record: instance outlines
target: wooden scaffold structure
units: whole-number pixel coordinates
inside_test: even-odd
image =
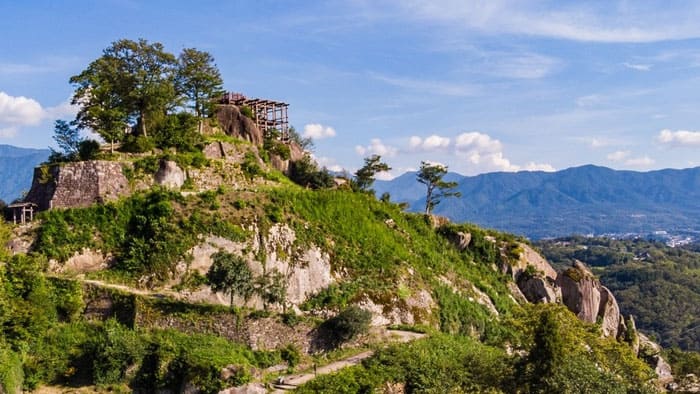
[[[245,106],[251,109],[253,113],[255,122],[257,127],[264,132],[274,129],[280,133],[280,137],[283,142],[287,142],[289,139],[288,103],[265,99],[249,98],[240,93],[229,92],[224,94],[220,101],[221,104],[232,104],[241,107]]]

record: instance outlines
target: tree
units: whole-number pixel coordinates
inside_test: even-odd
[[[354,185],[360,190],[364,191],[368,191],[374,182],[376,173],[385,171],[389,171],[392,169],[387,164],[381,161],[381,155],[372,155],[371,157],[365,158],[365,165],[355,173]]]
[[[56,120],[55,123],[54,134],[53,138],[61,151],[55,151],[52,149],[51,157],[53,158],[49,161],[72,161],[77,159],[79,153],[80,145],[83,140],[80,136],[78,129],[74,127],[71,127],[71,124],[63,120]]]
[[[262,276],[258,278],[258,292],[262,299],[264,309],[267,310],[269,304],[282,304],[284,312],[286,313],[286,302],[287,286],[286,279],[282,273],[276,269],[270,273],[266,273]]]
[[[79,124],[86,126],[96,126],[95,132],[109,133],[109,140],[113,140],[112,135],[123,121],[136,121],[140,134],[147,137],[147,124],[154,114],[162,114],[177,105],[178,99],[175,87],[175,77],[177,69],[177,63],[174,55],[165,52],[161,43],[150,43],[142,38],[137,41],[121,39],[102,51],[103,55],[94,61],[82,72],[78,75],[71,77],[70,82],[77,86],[71,103],[81,105],[78,119],[84,118]]]
[[[213,107],[213,103],[212,99],[222,93],[223,80],[217,67],[214,63],[214,58],[207,52],[200,51],[193,48],[185,48],[178,58],[177,88],[181,93],[185,95],[190,102],[191,107],[199,121],[199,131],[201,134],[202,128],[202,118],[210,114]]]
[[[462,193],[451,190],[458,186],[456,182],[449,182],[443,181],[443,177],[447,174],[447,166],[439,164],[434,164],[423,161],[417,175],[418,182],[426,185],[427,189],[426,197],[425,214],[430,214],[431,210],[445,198],[450,197],[460,197]]]
[[[556,374],[557,369],[561,367],[564,362],[564,343],[559,332],[560,328],[555,311],[548,309],[541,313],[539,321],[534,333],[534,345],[529,354],[527,362],[532,366],[531,377],[531,381],[533,392],[548,392],[548,385]]]
[[[221,292],[230,296],[230,304],[233,308],[233,299],[235,295],[240,295],[246,302],[250,297],[254,290],[252,273],[244,259],[238,256],[225,252],[221,251],[216,253],[212,256],[213,263],[207,274],[207,278],[214,292]]]
[[[294,182],[302,186],[315,189],[329,188],[333,186],[334,182],[333,176],[324,168],[319,170],[318,166],[309,155],[305,155],[302,159],[295,161],[290,164],[290,173],[289,178]]]
[[[314,145],[313,140],[309,137],[304,137],[296,131],[296,130],[292,125],[288,130],[288,134],[291,141],[295,143],[306,152],[310,152],[314,150]]]

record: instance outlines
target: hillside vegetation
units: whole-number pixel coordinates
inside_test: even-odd
[[[76,89],[73,102],[81,107],[74,122],[56,121],[56,139],[62,151],[51,154],[51,164],[37,170],[33,189],[38,206],[47,208],[29,225],[0,227],[0,270],[0,391],[12,394],[36,389],[61,390],[60,386],[105,392],[216,393],[235,386],[249,392],[267,391],[282,376],[362,352],[368,357],[360,364],[314,380],[299,388],[300,392],[395,392],[651,393],[672,380],[654,343],[641,343],[634,327],[603,331],[604,320],[586,324],[553,297],[545,298],[550,304],[529,304],[520,283],[553,293],[555,272],[523,239],[469,224],[454,224],[438,216],[407,213],[386,198],[376,199],[370,189],[375,171],[389,166],[371,157],[355,179],[335,179],[302,151],[305,141],[291,131],[288,139],[274,129],[261,130],[251,121],[252,109],[229,104],[214,106],[222,82],[210,54],[187,48],[177,58],[157,42],[118,40],[80,74],[70,78]],[[425,182],[438,188],[426,211],[454,193],[452,183],[441,178],[448,168],[424,163],[425,169],[440,175]],[[412,343],[392,344],[388,327],[426,333]],[[80,139],[79,129],[94,129],[109,145],[109,154],[94,141]],[[682,353],[672,354],[681,371],[692,370],[694,359]],[[583,283],[597,288],[600,284],[590,274],[569,280],[573,290]],[[620,318],[612,302],[601,304],[608,321]]]
[[[42,214],[31,254],[4,255],[2,269],[2,365],[0,381],[7,391],[22,387],[30,389],[45,384],[96,384],[101,388],[118,387],[179,390],[187,385],[208,393],[263,378],[257,371],[289,359],[288,344],[267,350],[255,350],[210,327],[207,316],[214,312],[219,320],[244,321],[273,318],[278,312],[280,321],[308,320],[296,329],[323,324],[323,318],[368,299],[388,310],[395,308],[410,311],[412,323],[427,326],[431,338],[411,344],[391,346],[359,366],[315,381],[301,391],[354,392],[380,388],[388,384],[403,384],[408,392],[488,390],[537,392],[585,386],[592,392],[640,392],[653,373],[624,343],[601,338],[598,327],[581,323],[562,306],[522,306],[512,299],[506,285],[511,279],[493,268],[508,263],[518,254],[516,238],[470,226],[445,225],[436,229],[428,216],[404,213],[395,205],[378,201],[369,194],[342,190],[309,190],[285,183],[247,191],[228,191],[224,188],[187,197],[165,190],[148,191],[108,204],[79,209],[55,210]],[[330,255],[335,283],[309,296],[299,307],[307,312],[282,314],[291,303],[279,298],[263,316],[250,307],[212,309],[201,304],[186,305],[168,296],[155,304],[135,294],[112,292],[114,314],[98,318],[85,314],[96,296],[77,274],[55,268],[86,247],[112,256],[108,268],[84,274],[111,283],[123,283],[141,292],[170,294],[207,286],[206,278],[181,273],[177,266],[191,259],[192,248],[205,236],[214,235],[234,241],[253,239],[282,223],[296,231],[295,248],[302,251],[315,245]],[[458,230],[471,232],[470,247],[461,252],[444,236]],[[155,323],[162,312],[199,329],[169,328]],[[424,309],[410,306],[407,300],[425,290],[436,303]],[[498,316],[474,299],[483,292],[495,307]],[[265,261],[268,257],[259,251],[241,256]],[[6,240],[10,230],[3,226]]]

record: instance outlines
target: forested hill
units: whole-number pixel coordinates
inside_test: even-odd
[[[678,232],[695,231],[700,217],[700,167],[679,170],[669,169],[647,172],[621,171],[590,165],[550,173],[544,172],[491,173],[468,177],[452,173],[446,179],[458,182],[462,198],[448,198],[435,208],[434,212],[458,222],[466,221],[527,236],[534,239],[562,236],[571,234],[640,233],[662,230]],[[393,201],[408,202],[412,211],[421,211],[424,206],[425,187],[417,182],[415,173],[407,173],[390,181],[377,181],[374,188],[378,195],[389,192]]]
[[[0,144],[0,199],[8,203],[21,196],[22,192],[29,190],[32,180],[33,169],[39,164],[47,159],[50,153],[49,149],[32,149]]]

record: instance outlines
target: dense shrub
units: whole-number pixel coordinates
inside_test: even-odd
[[[315,162],[307,155],[303,159],[295,161],[290,164],[289,176],[292,181],[302,186],[314,189],[330,188],[334,185],[333,176],[325,169],[319,169]]]
[[[350,306],[342,311],[337,315],[324,322],[321,328],[330,334],[332,339],[340,343],[348,341],[368,331],[372,316],[370,312],[357,306]]]

